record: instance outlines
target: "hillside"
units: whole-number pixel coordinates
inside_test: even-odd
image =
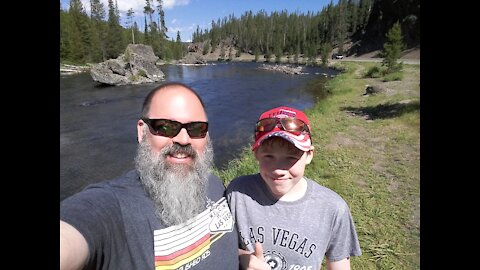
[[[209,62],[216,61],[221,58],[222,52],[230,52],[232,56],[230,61],[237,62],[250,62],[255,60],[255,56],[253,54],[245,53],[240,53],[240,56],[236,57],[237,49],[235,46],[227,42],[223,41],[215,50],[204,55],[202,54],[204,43],[201,42],[189,44],[189,54],[193,54],[198,58],[202,58]],[[352,60],[377,61],[382,61],[378,56],[381,51],[379,48],[379,50],[367,51],[360,54],[347,54],[343,61]],[[420,61],[420,46],[408,49],[407,49],[402,52],[400,59],[404,61],[412,60],[411,64],[418,64]],[[293,63],[293,57],[284,56],[281,60],[284,63]],[[352,42],[347,42],[344,46],[344,50],[349,50],[352,46]],[[307,61],[301,54],[299,57],[299,63],[303,64]],[[266,61],[264,55],[259,55],[259,62],[263,62]],[[335,53],[339,51],[336,47],[331,53]],[[329,56],[329,62],[335,62],[339,60],[332,60]],[[228,60],[228,53],[227,56],[223,58]],[[276,61],[272,57],[271,62]],[[320,58],[317,58],[317,62],[320,62]]]
[[[343,54],[349,59],[375,59],[382,50],[386,40],[386,34],[396,22],[400,23],[404,44],[406,49],[402,54],[401,59],[413,59],[420,60],[420,0],[400,0],[396,1],[386,0],[376,0],[374,1],[365,1],[366,5],[371,5],[369,14],[365,23],[362,27],[355,27],[356,31],[346,33],[345,42],[341,43]],[[215,50],[203,56],[204,43],[211,49],[211,41],[208,35],[204,42],[199,42],[189,45],[189,52],[193,53],[197,56],[204,57],[206,61],[216,61],[220,59],[231,61],[251,61],[255,59],[251,47],[241,46],[246,42],[237,34],[224,35],[222,40],[215,42]],[[333,48],[331,54],[339,52],[338,37],[336,34],[332,34],[334,40],[331,40]],[[293,63],[293,59],[285,56],[281,61]],[[305,63],[305,59],[300,55],[299,63]],[[262,54],[258,60],[262,63],[265,59]],[[318,54],[320,44],[316,43]],[[242,47],[242,53],[236,52]],[[222,31],[221,27],[215,31]],[[248,35],[242,38],[249,39]],[[249,40],[251,44],[255,40]]]
[[[374,2],[365,30],[354,33],[351,38],[354,45],[348,50],[347,55],[362,55],[376,51],[381,50],[386,40],[386,34],[395,22],[400,22],[404,41],[407,49],[420,48],[420,0],[400,0],[396,1],[386,0],[378,0]]]

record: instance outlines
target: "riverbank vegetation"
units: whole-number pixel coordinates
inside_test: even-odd
[[[305,111],[311,122],[315,154],[312,163],[306,167],[306,176],[334,190],[343,197],[351,209],[363,254],[352,258],[352,269],[420,269],[420,118],[420,65],[403,65],[401,80],[386,80],[382,77],[370,78],[366,73],[379,63],[343,62],[338,63],[345,72],[335,78],[328,81],[324,90],[329,93],[328,97],[317,102],[315,106]],[[246,147],[238,159],[232,160],[227,168],[216,172],[226,184],[238,175],[257,173],[258,167],[250,148]],[[374,85],[383,91],[366,94],[366,85]]]

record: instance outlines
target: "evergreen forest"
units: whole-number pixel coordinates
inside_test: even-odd
[[[265,55],[265,58],[295,55],[303,55],[308,58],[314,58],[322,54],[329,53],[335,48],[342,54],[352,54],[366,50],[382,48],[388,30],[398,21],[402,29],[404,42],[408,48],[420,45],[420,0],[401,0],[397,1],[381,0],[338,0],[337,5],[332,2],[315,12],[301,13],[297,11],[291,12],[285,10],[268,13],[262,9],[256,13],[248,11],[237,17],[230,15],[224,18],[212,19],[211,26],[207,29],[197,28],[192,37],[192,41],[205,43],[204,54],[213,50],[226,40],[237,48],[237,53],[243,52],[258,55]],[[143,12],[143,22],[134,21],[134,11],[129,9],[123,19],[125,26],[121,24],[120,14],[116,0],[108,0],[108,7],[104,6],[100,0],[90,0],[90,14],[87,14],[86,9],[80,0],[70,0],[68,10],[63,10],[60,5],[60,59],[62,63],[71,63],[75,64],[96,63],[118,57],[130,43],[150,45],[157,56],[164,60],[181,59],[187,52],[187,44],[181,40],[179,31],[175,37],[166,36],[169,29],[165,26],[163,0],[146,0]],[[346,52],[343,45],[351,41],[354,45]]]

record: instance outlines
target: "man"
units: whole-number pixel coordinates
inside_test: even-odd
[[[166,83],[151,91],[143,103],[142,116],[137,123],[138,146],[135,164],[136,169],[115,180],[91,185],[84,190],[62,201],[60,215],[60,269],[223,269],[238,269],[238,247],[237,234],[229,208],[223,195],[224,187],[217,177],[213,176],[209,171],[213,163],[213,152],[208,133],[208,121],[203,102],[194,90],[180,83]]]

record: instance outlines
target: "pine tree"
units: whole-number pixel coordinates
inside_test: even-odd
[[[146,34],[148,29],[149,40],[147,41],[151,42],[147,44],[149,45],[152,45],[153,40],[155,39],[155,35],[154,32],[156,32],[156,29],[153,29],[153,22],[152,15],[154,12],[154,10],[152,8],[149,0],[145,0],[146,4],[144,7],[144,14],[149,17],[149,20],[148,27],[146,23],[145,31],[146,29]]]
[[[208,41],[204,43],[202,54],[205,55],[209,53],[210,52],[210,48],[209,43]]]
[[[105,28],[105,15],[106,17],[105,9],[102,3],[98,0],[90,0],[91,12],[90,18],[93,26],[92,29],[93,36],[92,43],[93,59],[91,59],[95,62],[99,62],[106,59],[106,52],[105,45],[106,41]]]
[[[386,43],[384,45],[383,55],[384,57],[382,64],[387,67],[387,73],[389,73],[401,70],[402,65],[397,63],[397,61],[400,57],[401,52],[405,46],[404,45],[402,39],[401,27],[398,21],[397,21],[388,32],[386,35],[387,39]]]
[[[135,37],[134,32],[133,17],[134,13],[133,8],[130,8],[127,12],[127,16],[131,30],[132,36],[132,43],[135,44]]]
[[[181,59],[183,56],[183,46],[180,35],[180,31],[177,31],[177,34],[175,43],[172,42],[173,45],[175,49],[174,50],[174,58],[177,59]]]
[[[332,49],[329,43],[324,43],[320,45],[320,53],[321,57],[322,65],[326,66],[328,63],[328,54],[329,56],[332,50]]]
[[[80,0],[71,0],[70,2],[69,15],[71,20],[70,21],[71,24],[69,29],[70,33],[71,42],[69,42],[69,50],[71,54],[71,60],[80,63],[84,63],[92,60],[91,56],[92,34],[90,23],[89,19]]]
[[[149,45],[151,45],[151,39],[150,35],[148,31],[148,26],[146,16],[144,16],[144,44]]]
[[[181,32],[177,31],[176,42],[179,43],[181,42],[181,38],[180,33]]]
[[[337,34],[336,38],[338,43],[338,52],[341,54],[345,53],[344,52],[343,44],[344,44],[347,34],[348,25],[347,24],[347,4],[345,0],[339,0],[337,7],[338,11],[337,16],[337,31],[336,29]]]
[[[108,14],[108,25],[107,32],[106,47],[106,51],[107,59],[117,58],[122,52],[124,48],[122,30],[122,28],[119,23],[119,17],[117,16],[118,12],[115,7],[116,5],[113,4],[113,0],[108,0],[109,11]]]
[[[168,28],[166,27],[165,22],[164,16],[165,16],[163,9],[163,1],[161,0],[157,0],[159,4],[158,4],[157,8],[159,15],[159,31],[161,34],[162,39],[165,38],[169,39],[167,38],[169,37],[165,34],[168,32]]]
[[[61,9],[60,10],[60,60],[62,61],[67,60],[69,59],[71,54],[70,50],[70,46],[69,44],[71,39],[70,37],[70,33],[69,29],[70,21],[68,13]]]
[[[133,24],[133,31],[136,38],[136,43],[138,44],[142,44],[144,43],[143,38],[143,33],[141,32],[140,31],[137,23],[136,20]]]

